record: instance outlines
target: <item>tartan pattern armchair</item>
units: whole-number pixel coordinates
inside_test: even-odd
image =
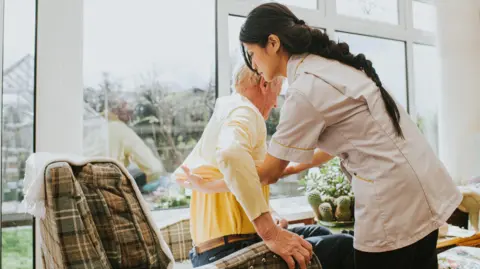
[[[41,250],[43,269],[56,268],[92,269],[105,268],[135,268],[142,269],[147,268],[156,269],[172,267],[173,263],[165,252],[166,246],[160,235],[147,219],[147,213],[142,208],[130,180],[115,163],[91,163],[81,166],[72,166],[66,162],[55,162],[46,167],[45,174],[45,218],[40,220]]]
[[[131,176],[124,173],[118,163],[101,161],[103,162],[92,162],[75,167],[67,162],[55,162],[46,167],[44,180],[45,190],[45,218],[40,220],[41,254],[44,269],[69,268],[79,269],[118,268],[141,269],[145,268],[156,269],[165,269],[174,267],[173,259],[178,262],[188,260],[192,242],[189,226],[189,220],[184,220],[165,227],[160,230],[148,221],[149,213],[141,205],[141,199],[135,190]],[[279,268],[287,269],[286,263],[267,249],[264,243],[260,242],[213,263],[202,267],[202,269],[224,268],[241,269],[267,268],[275,269]],[[308,269],[322,269],[319,260],[315,255]]]
[[[213,263],[200,267],[202,269],[230,268],[239,269],[287,269],[288,267],[284,261],[269,250],[263,242],[261,242],[245,248],[230,255]],[[189,259],[189,252],[192,248],[193,244],[190,232],[190,223],[189,219],[185,219],[165,227],[161,228],[162,236],[168,245],[173,254],[175,261],[180,262],[185,261]],[[314,254],[313,259],[307,269],[322,269],[320,262]]]

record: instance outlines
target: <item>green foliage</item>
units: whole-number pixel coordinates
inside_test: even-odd
[[[317,191],[321,194],[323,202],[324,197],[331,197],[336,198],[342,196],[354,196],[349,181],[347,180],[340,167],[340,162],[339,158],[334,158],[319,169],[311,169],[303,179],[303,183],[306,190],[307,195],[313,191]]]
[[[17,269],[28,269],[33,267],[33,235],[31,227],[19,227],[17,228],[6,228],[2,229],[2,268]]]
[[[279,122],[280,114],[280,112],[278,108],[276,109],[272,109],[272,110],[266,123],[267,132],[268,136],[272,136],[276,131],[276,128]]]
[[[334,221],[333,211],[332,207],[330,203],[322,203],[319,208],[321,219],[325,221]]]
[[[419,115],[417,115],[417,120],[416,124],[422,134],[424,134],[425,128],[425,122],[424,118]]]
[[[165,197],[160,197],[156,202],[156,208],[154,209],[164,209],[173,208],[188,207],[190,203],[190,197],[181,195],[176,195],[175,197],[171,196]]]

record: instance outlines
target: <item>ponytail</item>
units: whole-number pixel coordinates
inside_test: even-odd
[[[306,25],[304,21],[299,19],[284,5],[277,3],[269,3],[258,6],[250,12],[240,32],[240,40],[242,43],[255,44],[265,47],[267,43],[269,34],[274,34],[279,37],[282,47],[290,54],[298,54],[309,53],[337,61],[362,71],[374,82],[379,89],[388,115],[391,120],[397,135],[404,139],[404,135],[400,125],[400,113],[394,100],[384,87],[370,60],[366,59],[364,54],[353,55],[350,51],[347,43],[337,43],[331,40],[326,33]],[[254,71],[250,58],[242,44],[242,53],[248,67]]]

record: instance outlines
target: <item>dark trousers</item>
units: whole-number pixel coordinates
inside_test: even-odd
[[[369,253],[355,250],[355,257],[356,269],[381,269],[385,268],[392,269],[438,269],[438,263],[436,249],[436,245],[438,237],[438,230],[436,230],[419,241],[409,246],[397,250],[379,253]]]
[[[353,237],[347,234],[337,234],[333,235],[328,229],[318,225],[307,225],[309,226],[296,227],[288,230],[302,236],[309,242],[312,244],[314,252],[319,259],[324,269],[354,269],[354,260]],[[198,267],[203,265],[208,264],[227,256],[241,249],[261,241],[262,239],[258,238],[253,240],[244,240],[231,243],[200,253],[195,253],[195,250],[190,251],[190,259],[194,267]]]

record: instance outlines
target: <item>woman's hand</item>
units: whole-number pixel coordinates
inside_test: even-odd
[[[182,187],[205,193],[214,193],[229,192],[228,188],[223,180],[216,180],[212,181],[206,180],[200,176],[195,174],[192,174],[190,170],[187,166],[183,165],[181,167],[184,172],[186,176],[185,180],[180,179],[176,179],[177,184],[181,185]]]
[[[282,217],[278,215],[272,214],[272,217],[276,225],[284,229],[287,229],[288,227],[288,221],[284,218],[282,218]]]
[[[176,179],[177,183],[182,186],[189,189],[196,190],[202,190],[203,186],[206,182],[203,178],[195,174],[192,174],[190,170],[187,166],[183,165],[181,167],[184,172],[186,176],[186,180]]]
[[[283,178],[284,177],[295,174],[299,173],[297,166],[298,165],[291,165],[287,166],[283,172],[281,177]]]

